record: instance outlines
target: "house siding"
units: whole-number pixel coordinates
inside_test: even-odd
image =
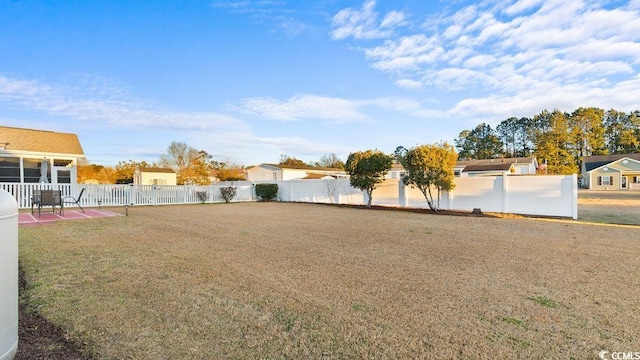
[[[606,190],[621,189],[621,172],[615,169],[607,168],[607,172],[603,169],[595,170],[591,172],[591,189],[598,190]],[[603,177],[610,177],[612,181],[608,184],[602,180]]]
[[[602,165],[587,172],[587,176],[584,177],[585,183],[585,187],[596,190],[615,189],[639,189],[638,180],[640,176],[640,161],[636,160],[632,158],[624,157]],[[613,177],[611,184],[603,183],[601,180],[603,176],[609,176]]]
[[[282,180],[282,170],[276,169],[269,169],[257,166],[247,170],[247,177],[249,180],[260,181],[278,181]]]

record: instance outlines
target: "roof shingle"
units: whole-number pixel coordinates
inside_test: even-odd
[[[8,142],[6,149],[11,150],[30,151],[44,153],[53,153],[77,155],[83,156],[84,153],[76,134],[54,132],[50,131],[20,128],[0,126],[0,142],[4,143]]]

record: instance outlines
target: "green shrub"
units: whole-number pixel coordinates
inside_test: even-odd
[[[220,188],[220,194],[227,204],[228,203],[236,196],[236,192],[237,188],[236,187],[228,186],[229,187],[224,187]]]
[[[204,204],[208,199],[209,197],[209,195],[207,191],[197,191],[196,194],[197,198],[198,196],[199,201]]]
[[[276,184],[256,184],[255,187],[255,191],[257,196],[263,201],[270,201],[276,198],[278,190],[278,185]]]

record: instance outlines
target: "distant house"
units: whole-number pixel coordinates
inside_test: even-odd
[[[36,183],[43,182],[45,176],[48,183],[57,184],[77,184],[77,165],[78,159],[86,157],[76,134],[55,132],[51,131],[0,126],[0,182],[11,183]]]
[[[177,175],[175,171],[169,168],[139,168],[134,171],[133,178],[133,185],[177,185]]]
[[[605,190],[636,189],[640,189],[640,154],[618,154],[614,155],[600,155],[584,157],[582,168],[582,188]]]
[[[476,160],[466,160],[458,161],[454,169],[455,176],[463,177],[470,176],[491,176],[514,175],[535,175],[538,168],[538,164],[535,157],[520,157],[518,158],[503,158]]]
[[[399,163],[394,161],[392,165],[392,167],[389,171],[385,176],[385,179],[402,179],[406,174],[406,172],[403,166]]]
[[[274,181],[289,180],[304,179],[321,178],[329,176],[333,178],[349,178],[344,169],[330,168],[303,167],[269,164],[261,164],[256,166],[248,167],[245,172],[247,180],[258,181]]]

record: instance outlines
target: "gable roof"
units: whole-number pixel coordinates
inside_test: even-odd
[[[311,173],[306,173],[308,174],[304,177],[300,179],[305,180],[313,180],[322,179],[328,177],[334,178],[335,180],[336,176],[334,175],[325,174]]]
[[[537,167],[537,163],[535,157],[518,157],[516,158],[504,158],[492,159],[470,160],[463,160],[456,163],[456,168],[464,167],[463,172],[477,171],[506,171],[510,169],[513,164],[529,164],[534,163]]]
[[[68,154],[84,156],[84,153],[76,134],[62,133],[51,131],[9,127],[0,126],[0,142],[5,143],[9,143],[6,147],[6,151],[24,151],[44,153],[51,153]]]
[[[344,172],[344,169],[338,168],[313,167],[307,166],[294,166],[290,165],[274,164],[263,163],[261,164],[250,167],[251,168],[259,167],[266,168],[273,170],[291,169],[298,170],[306,170],[327,171],[334,171]]]
[[[618,160],[625,158],[634,159],[632,160],[640,161],[640,154],[636,153],[634,154],[622,154],[606,155],[602,155],[588,156],[583,158],[583,164],[586,172],[590,171]]]

